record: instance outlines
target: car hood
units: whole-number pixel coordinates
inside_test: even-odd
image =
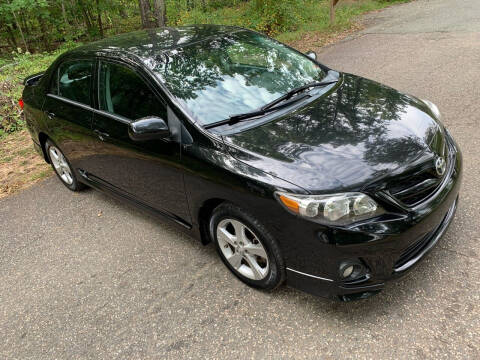
[[[443,129],[432,115],[428,107],[420,100],[368,79],[343,73],[338,87],[303,107],[262,125],[237,133],[224,136],[224,140],[227,145],[232,156],[254,167],[315,193],[360,189],[367,184],[372,182],[414,162],[427,152],[433,154],[443,146]]]

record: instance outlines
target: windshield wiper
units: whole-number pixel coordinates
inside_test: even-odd
[[[232,125],[247,119],[255,118],[259,116],[265,115],[267,113],[289,105],[293,102],[297,102],[311,95],[306,95],[297,97],[293,100],[287,103],[283,104],[279,106],[275,106],[283,101],[288,100],[296,94],[311,88],[315,87],[326,86],[337,82],[337,80],[332,81],[319,82],[315,82],[308,84],[302,86],[291,90],[285,94],[273,101],[265,105],[259,109],[249,112],[240,114],[232,115],[227,119],[212,123],[204,126],[205,129],[209,129],[215,127],[227,124]]]
[[[294,95],[301,92],[309,89],[315,87],[321,87],[329,85],[337,82],[337,80],[329,80],[331,81],[319,82],[315,82],[304,85],[293,89],[288,92],[280,97],[267,104],[263,106],[260,110],[267,110],[274,107],[274,106],[283,101],[290,99]]]
[[[241,114],[233,115],[231,116],[227,119],[215,122],[204,126],[205,129],[209,129],[215,127],[223,125],[228,124],[232,125],[243,120],[253,118],[264,115],[269,111],[267,110],[257,110],[250,112]]]

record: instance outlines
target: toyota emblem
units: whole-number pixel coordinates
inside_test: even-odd
[[[438,175],[439,176],[443,176],[446,170],[446,162],[444,158],[440,156],[435,159],[435,166],[436,172]]]

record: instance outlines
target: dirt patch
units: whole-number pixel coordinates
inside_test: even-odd
[[[358,31],[364,28],[363,23],[357,22],[352,24],[349,28],[342,31],[334,31],[330,32],[318,31],[314,31],[306,33],[302,37],[301,39],[295,41],[289,42],[289,45],[293,47],[302,52],[305,52],[309,50],[320,52],[321,48],[332,44],[342,40],[353,33]]]
[[[0,139],[0,198],[4,197],[17,191],[30,186],[40,180],[53,174],[53,170],[35,150],[31,139],[27,131],[23,130],[4,137]]]

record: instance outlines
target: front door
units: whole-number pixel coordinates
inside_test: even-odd
[[[181,143],[168,139],[161,139],[138,142],[131,140],[128,134],[129,123],[137,119],[152,116],[160,117],[168,123],[167,106],[154,89],[136,70],[119,63],[100,61],[99,66],[97,87],[98,95],[98,109],[93,118],[93,129],[97,136],[97,141],[93,148],[95,155],[91,158],[87,169],[90,177],[102,182],[103,185],[156,209],[180,218],[190,223],[190,218],[184,186],[183,174],[180,168],[181,154]]]

